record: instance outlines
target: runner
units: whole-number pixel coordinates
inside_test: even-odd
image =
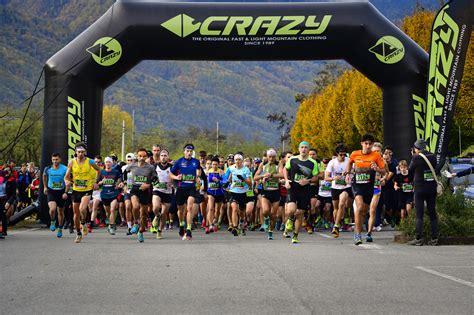
[[[247,192],[251,189],[252,185],[251,173],[249,169],[243,165],[243,155],[239,154],[234,154],[235,165],[228,168],[224,176],[225,180],[230,183],[230,201],[232,212],[232,214],[229,218],[229,225],[231,228],[231,232],[234,236],[238,236],[238,228],[244,230],[243,225],[244,224],[245,212],[249,198],[248,200]]]
[[[303,226],[307,230],[308,234],[313,234],[314,224],[317,218],[321,218],[321,214],[319,210],[321,204],[318,198],[319,188],[319,180],[315,183],[310,183],[311,196],[310,203],[311,205],[310,210],[307,216],[303,222]],[[319,166],[321,165],[319,160],[317,158],[317,150],[312,147],[309,151],[309,157],[317,162]],[[321,177],[324,179],[324,172]],[[319,167],[320,171],[323,167]],[[329,223],[324,223],[327,224]]]
[[[127,223],[127,230],[126,234],[129,235],[139,232],[135,230],[132,234],[132,225],[133,219],[132,206],[130,194],[130,191],[132,187],[132,179],[129,173],[125,171],[129,165],[136,163],[136,157],[134,153],[127,153],[126,158],[127,164],[122,167],[122,180],[125,184],[123,192],[123,198],[125,206],[125,215]]]
[[[395,175],[394,180],[394,188],[398,193],[398,197],[399,203],[401,210],[401,220],[404,220],[410,213],[412,208],[413,200],[413,181],[410,177],[408,173],[408,164],[406,160],[401,160],[398,165],[400,172],[399,174]]]
[[[165,219],[168,215],[172,199],[172,192],[173,184],[170,175],[172,165],[169,162],[169,152],[165,149],[160,150],[160,159],[158,163],[156,163],[156,169],[158,180],[153,187],[153,210],[155,217],[152,223],[152,227],[151,231],[153,234],[156,230],[156,239],[163,239],[162,233],[165,223]]]
[[[75,241],[75,243],[80,243],[83,237],[88,234],[88,229],[86,225],[86,221],[89,203],[91,198],[93,189],[97,189],[98,187],[96,183],[100,168],[94,161],[86,156],[87,145],[82,142],[75,143],[75,158],[69,161],[68,165],[68,169],[64,178],[66,185],[66,192],[72,184],[73,190],[72,196],[74,216],[74,222],[77,234]]]
[[[152,183],[157,180],[157,174],[155,168],[151,165],[145,162],[148,157],[146,149],[139,149],[137,152],[137,162],[127,166],[125,172],[130,173],[129,178],[131,186],[130,195],[132,206],[132,210],[135,220],[134,225],[131,232],[135,234],[138,229],[138,242],[144,242],[144,233],[147,224],[148,206],[150,202],[150,195],[149,193]]]
[[[280,192],[279,215],[281,222],[278,230],[285,231],[285,223],[288,219],[287,206],[287,199],[288,191],[285,186],[285,181],[283,177],[280,181]],[[279,173],[283,175],[284,170],[286,163],[293,155],[291,152],[283,152],[281,155],[281,159],[279,165]],[[282,235],[287,238],[291,236],[285,232]]]
[[[17,186],[17,182],[15,177],[10,166],[6,166],[2,171],[0,175],[0,214],[2,222],[2,231],[1,238],[7,236],[8,220],[13,213],[13,206],[16,201],[17,196],[16,195]]]
[[[288,211],[289,217],[286,223],[285,232],[287,233],[292,231],[294,226],[294,232],[292,240],[294,244],[299,243],[298,236],[299,230],[302,224],[303,217],[304,213],[310,210],[310,188],[309,184],[318,180],[319,170],[317,162],[308,157],[309,145],[307,141],[301,141],[298,147],[299,151],[299,155],[291,157],[286,164],[283,173],[285,181],[285,185],[288,190]]]
[[[117,198],[119,194],[119,189],[123,188],[123,184],[121,181],[121,174],[118,170],[113,168],[113,161],[111,157],[105,157],[105,169],[100,171],[99,180],[99,186],[102,188],[100,194],[101,199],[104,206],[109,225],[107,229],[110,235],[115,235],[116,229],[116,211],[118,207],[118,202]]]
[[[346,175],[346,183],[351,181],[350,171],[354,168],[353,182],[352,186],[355,196],[356,208],[354,212],[355,220],[355,227],[354,242],[356,246],[362,244],[361,234],[363,222],[364,222],[367,211],[372,199],[375,179],[375,173],[378,172],[383,176],[385,173],[385,165],[382,158],[378,152],[373,152],[372,148],[374,141],[374,137],[370,134],[366,134],[362,136],[361,141],[362,150],[353,151],[350,157],[349,162],[343,175]]]
[[[91,219],[89,223],[87,223],[88,232],[91,233],[94,226],[94,222],[97,227],[100,225],[100,221],[98,217],[99,206],[100,208],[102,204],[100,188],[99,186],[98,188],[93,190],[92,194],[92,198],[89,205],[89,211],[91,214]],[[97,166],[102,170],[104,167],[102,156],[98,155],[94,157],[94,160]],[[98,176],[100,175],[99,171]]]
[[[343,175],[349,164],[349,158],[347,158],[348,147],[344,144],[340,144],[335,148],[336,158],[329,162],[325,172],[325,181],[332,181],[331,190],[331,194],[334,211],[334,225],[331,233],[334,238],[338,238],[341,228],[341,221],[343,220],[346,210],[349,206],[350,199],[353,199],[353,195],[350,182],[346,182],[345,176]]]
[[[255,189],[255,184],[254,177],[252,172],[250,172],[251,176],[250,176],[252,184],[246,194],[247,196],[247,201],[245,213],[240,215],[244,215],[244,222],[240,226],[239,234],[246,235],[246,231],[248,227],[250,221],[252,225],[255,218],[255,209],[256,197],[257,189]],[[251,158],[245,158],[243,163],[244,167],[246,167],[250,169],[252,162]]]
[[[211,162],[211,166],[208,173],[208,203],[207,220],[211,226],[205,228],[205,233],[207,234],[218,231],[218,227],[216,218],[219,218],[219,211],[221,208],[222,203],[224,199],[223,180],[223,176],[224,172],[219,167],[219,158],[214,157]]]
[[[283,177],[279,172],[278,166],[278,162],[276,159],[277,153],[274,149],[270,149],[265,153],[269,161],[265,164],[261,163],[256,171],[254,179],[256,181],[261,180],[263,185],[262,200],[262,210],[264,218],[264,222],[265,226],[268,226],[267,236],[269,240],[273,240],[273,232],[275,227],[277,214],[280,202],[279,179]]]
[[[382,229],[381,215],[382,207],[382,202],[380,202],[381,194],[381,179],[382,177],[380,173],[376,172],[374,184],[374,191],[372,199],[370,204],[368,226],[368,230],[367,241],[370,242],[372,241],[372,232],[375,226],[376,231],[381,231]],[[377,152],[381,154],[382,148],[382,144],[378,142],[375,142],[372,149],[373,152]],[[387,165],[385,165],[385,170],[388,171]]]
[[[47,196],[50,217],[51,219],[50,230],[54,232],[56,229],[56,211],[57,209],[58,227],[56,235],[60,239],[62,236],[62,231],[64,223],[64,208],[65,202],[68,198],[67,194],[65,191],[66,186],[64,179],[67,171],[67,167],[61,163],[61,157],[59,153],[53,153],[51,159],[52,165],[45,167],[43,174],[44,195]]]
[[[179,229],[179,235],[185,240],[192,240],[192,226],[194,211],[194,204],[196,196],[200,187],[200,183],[201,169],[199,160],[192,157],[194,145],[190,143],[185,145],[183,148],[184,156],[177,160],[171,169],[170,177],[178,182],[176,194],[176,201],[178,209]]]
[[[329,225],[330,220],[332,205],[332,194],[331,196],[332,185],[331,181],[327,181],[323,179],[320,179],[319,184],[318,194],[319,206],[319,212],[321,213],[320,222],[325,229],[329,228],[328,223]],[[327,169],[328,165],[331,160],[325,158],[322,162],[325,170]],[[315,229],[317,226],[315,223]]]

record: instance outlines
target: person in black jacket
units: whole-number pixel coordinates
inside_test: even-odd
[[[435,246],[438,244],[438,222],[436,208],[437,184],[433,174],[424,158],[419,154],[421,153],[425,155],[430,162],[434,169],[436,169],[436,159],[435,155],[425,150],[427,145],[424,139],[419,139],[414,143],[413,156],[409,168],[409,175],[413,178],[414,186],[414,196],[416,212],[416,238],[409,245],[422,246],[424,242],[423,237],[423,218],[425,201],[427,208],[431,223],[431,239],[427,244]]]
[[[8,219],[13,213],[13,206],[16,201],[16,193],[17,185],[15,177],[12,174],[11,168],[7,165],[0,174],[0,219],[2,222],[2,238],[7,235]]]

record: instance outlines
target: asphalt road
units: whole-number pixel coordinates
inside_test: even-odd
[[[311,235],[300,233],[301,244],[293,245],[278,232],[274,241],[268,241],[263,232],[249,232],[247,236],[235,237],[224,231],[209,235],[197,230],[191,242],[178,239],[176,230],[164,232],[164,240],[155,240],[150,233],[145,233],[145,243],[139,244],[135,236],[129,238],[121,228],[116,236],[110,236],[102,229],[86,236],[81,244],[73,244],[74,236],[66,232],[61,240],[47,229],[12,230],[6,240],[0,240],[0,314],[57,314],[61,313],[160,314],[166,313],[179,314],[224,314],[273,314],[277,313],[320,314],[472,314],[474,309],[474,248],[470,246],[413,247],[392,242],[394,231],[375,232],[374,243],[356,247],[352,242],[352,233],[342,233],[340,239],[331,239],[328,231]]]

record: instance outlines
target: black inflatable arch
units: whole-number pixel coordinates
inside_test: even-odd
[[[100,149],[103,96],[104,90],[142,60],[297,60],[344,59],[375,83],[383,90],[384,141],[393,145],[398,156],[407,158],[410,146],[416,138],[413,107],[416,96],[425,96],[428,55],[421,48],[381,14],[374,6],[367,2],[335,3],[196,3],[119,0],[95,23],[46,62],[45,69],[46,87],[42,158],[41,162],[43,167],[49,163],[51,152],[59,152],[64,156],[72,156],[74,143],[82,139],[87,142],[89,155],[98,154]]]

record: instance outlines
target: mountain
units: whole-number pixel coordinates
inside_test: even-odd
[[[279,136],[274,125],[266,120],[267,114],[277,112],[295,113],[298,106],[294,99],[295,93],[309,93],[313,86],[313,80],[324,63],[316,61],[278,62],[204,62],[144,61],[110,87],[105,94],[105,104],[119,104],[128,113],[135,109],[137,132],[159,125],[166,129],[176,129],[192,125],[214,128],[217,120],[223,132],[249,134],[252,138],[256,135],[269,144],[277,144]],[[96,20],[113,4],[114,0],[42,0],[0,0],[0,87],[0,104],[17,106],[31,94],[45,61]],[[371,0],[373,4],[390,19],[396,23],[414,11],[417,0]],[[428,9],[438,9],[440,0],[419,0],[418,4]],[[42,106],[43,97],[41,93],[35,99],[36,106]],[[279,1],[284,2],[302,2],[298,1]]]

